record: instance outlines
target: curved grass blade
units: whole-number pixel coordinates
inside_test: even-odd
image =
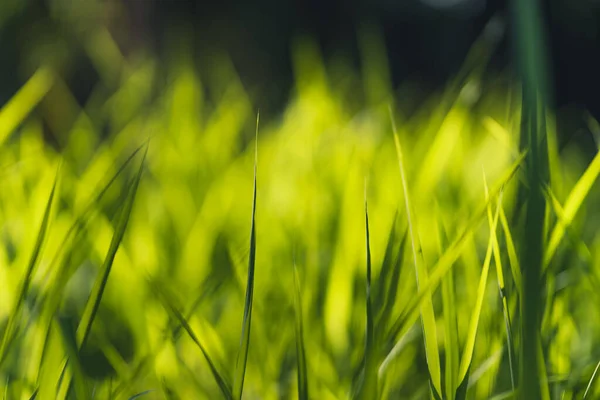
[[[9,317],[3,337],[0,349],[0,366],[5,361],[9,348],[14,336],[18,322],[20,318],[21,310],[29,289],[35,268],[37,264],[48,228],[53,200],[55,195],[59,175],[58,170],[49,196],[46,205],[42,220],[34,246],[24,276],[17,293],[14,308]]]
[[[298,395],[299,400],[309,400],[308,383],[308,378],[303,331],[303,324],[301,296],[299,279],[296,265],[294,262],[295,306],[295,312],[296,316],[295,321],[296,355],[297,361],[297,373]]]
[[[502,192],[498,199],[498,203],[492,226],[490,230],[490,237],[486,254],[480,278],[475,306],[470,323],[464,350],[460,365],[458,378],[460,383],[459,387],[468,384],[469,372],[471,366],[478,326],[479,321],[487,284],[487,280],[492,257],[494,240],[496,239],[496,230],[499,212],[501,205]],[[456,398],[462,400],[466,397],[466,390],[463,396]]]
[[[136,193],[140,182],[144,164],[148,150],[147,146],[139,167],[137,174],[120,213],[116,228],[114,233],[105,259],[101,269],[92,289],[90,296],[86,304],[81,320],[77,329],[77,341],[79,348],[82,348],[86,342],[102,298],[103,293],[106,286],[115,256],[122,240],[126,229],[133,206]]]
[[[256,244],[255,219],[256,206],[257,158],[259,114],[258,113],[256,124],[255,154],[254,175],[253,200],[251,223],[250,250],[249,255],[248,271],[246,292],[242,332],[234,379],[233,394],[235,399],[241,399],[242,394],[249,348],[250,336],[252,307],[254,287],[254,276],[255,266]]]
[[[365,218],[366,240],[366,334],[362,381],[360,385],[357,398],[362,399],[374,399],[378,398],[377,393],[377,363],[375,358],[374,345],[374,328],[372,307],[371,300],[371,259],[370,240],[369,223],[367,202],[365,197]]]
[[[434,290],[424,290],[425,296],[420,306],[421,318],[427,362],[430,376],[432,389],[433,393],[441,393],[441,373],[439,351],[437,343],[437,334],[435,317],[431,295]],[[413,224],[411,212],[411,205],[406,176],[403,163],[403,155],[392,112],[390,107],[390,115],[392,123],[395,144],[404,196],[407,220],[410,237],[417,282],[417,287],[420,289],[427,286],[428,282],[428,274],[427,269],[424,264],[419,262],[419,252],[418,235],[415,231]]]
[[[597,374],[600,367],[600,362],[598,362],[590,379],[586,387],[586,389],[583,396],[583,400],[587,399],[593,384],[596,379]]]
[[[205,348],[202,344],[181,312],[167,293],[157,284],[150,280],[149,281],[153,293],[157,294],[157,297],[171,316],[179,322],[188,335],[200,349],[208,364],[212,374],[222,393],[227,400],[233,399],[233,397],[231,389],[225,378],[220,374]]]

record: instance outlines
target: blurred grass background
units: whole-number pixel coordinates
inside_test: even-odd
[[[140,46],[127,51],[104,17],[114,2],[53,2],[47,3],[69,33],[52,36],[45,27],[30,28],[25,36],[31,48],[18,66],[23,82],[14,76],[15,91],[4,93],[0,117],[0,334],[0,378],[5,399],[240,398],[292,398],[330,399],[341,398],[522,398],[567,399],[600,397],[595,377],[599,360],[600,316],[596,309],[600,275],[599,196],[600,157],[592,133],[583,142],[564,140],[557,134],[556,117],[540,99],[540,82],[532,82],[522,67],[519,81],[511,71],[497,71],[487,65],[505,34],[494,18],[471,47],[460,69],[439,89],[413,105],[414,88],[393,84],[384,37],[377,25],[364,25],[358,34],[360,69],[342,57],[324,57],[318,41],[301,35],[290,46],[294,86],[287,99],[265,111],[260,100],[269,96],[249,90],[226,52],[197,61],[189,29],[172,29],[161,54]],[[531,256],[531,210],[542,210],[538,228],[541,254]],[[70,67],[83,56],[98,80],[78,79]],[[532,328],[526,328],[524,302],[537,316]],[[585,121],[587,132],[598,133],[598,123],[590,115]],[[6,17],[24,4],[5,2]],[[531,293],[531,263],[539,266]],[[536,150],[548,161],[531,161]],[[542,206],[531,206],[535,191]],[[532,337],[535,348],[521,346]]]

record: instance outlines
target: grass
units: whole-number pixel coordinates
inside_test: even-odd
[[[71,98],[66,85],[50,66],[43,66],[0,111],[0,222],[0,379],[5,399],[319,398],[437,398],[441,399],[534,398],[571,399],[600,397],[598,378],[600,315],[594,306],[600,277],[599,190],[600,156],[588,154],[571,142],[558,151],[552,117],[530,94],[542,89],[511,85],[505,75],[486,76],[473,55],[457,80],[410,116],[393,103],[385,61],[372,53],[382,45],[376,30],[366,27],[361,42],[364,76],[349,70],[342,76],[306,41],[295,48],[296,89],[281,117],[264,113],[259,137],[255,106],[230,64],[223,60],[211,80],[201,81],[190,58],[175,55],[169,68],[148,57],[127,65],[122,75],[112,74],[108,64],[97,65],[109,81],[95,89],[88,104],[64,104],[74,124],[61,130],[38,103]],[[101,32],[93,36],[110,48],[110,38]],[[484,40],[473,51],[488,54]],[[47,142],[49,128],[60,150]],[[482,88],[475,97],[468,90]]]

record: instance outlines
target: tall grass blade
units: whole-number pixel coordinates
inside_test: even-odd
[[[13,310],[9,316],[3,337],[0,349],[0,367],[6,359],[12,341],[16,332],[16,328],[21,317],[21,310],[26,297],[29,290],[34,271],[37,264],[48,228],[53,200],[55,195],[59,174],[57,171],[51,191],[47,201],[41,224],[40,225],[35,243],[25,271],[23,279],[18,290]]]
[[[473,356],[479,321],[483,304],[489,271],[493,250],[493,244],[496,237],[496,229],[499,211],[501,204],[502,192],[498,199],[498,203],[492,226],[490,230],[490,237],[486,254],[481,274],[474,308],[470,323],[466,341],[459,369],[459,378],[460,386],[468,383],[468,373],[471,367]],[[466,397],[456,398],[461,400]]]
[[[507,349],[509,364],[511,384],[512,391],[514,391],[516,387],[516,379],[514,361],[512,339],[512,330],[510,312],[508,305],[508,300],[501,257],[500,248],[497,236],[494,232],[492,239],[494,260],[496,267],[496,272],[498,283],[500,298],[502,304],[507,342]],[[488,203],[487,215],[490,232],[495,231],[494,219],[492,212],[491,204]],[[486,200],[489,200],[489,191],[486,176],[484,171],[483,175]],[[499,204],[497,212],[498,216],[503,212],[502,204]]]
[[[145,160],[148,150],[147,146],[144,155],[142,159],[136,176],[126,198],[118,219],[116,228],[110,243],[107,255],[97,278],[92,289],[90,296],[86,304],[81,320],[77,329],[77,341],[79,348],[83,347],[87,340],[104,292],[113,263],[116,254],[124,235],[133,206],[135,197],[141,178]]]
[[[446,276],[442,283],[442,295],[444,316],[445,350],[445,398],[449,400],[454,400],[457,386],[459,362],[459,346],[457,324],[457,314],[455,296],[454,275],[451,269]],[[437,229],[440,255],[443,249],[446,245],[445,234],[438,225]]]
[[[365,219],[366,241],[366,332],[364,356],[364,361],[363,365],[364,369],[362,374],[363,380],[359,389],[358,396],[359,399],[374,399],[378,398],[377,393],[377,363],[375,358],[374,345],[374,329],[373,314],[371,300],[371,261],[370,238],[368,211],[367,203],[365,194]]]
[[[299,279],[296,265],[294,262],[294,275],[295,297],[295,334],[296,348],[297,370],[298,398],[300,400],[309,400],[308,381],[308,376],[306,360],[306,353],[304,343],[303,321],[302,310],[302,302]]]
[[[235,399],[241,399],[242,394],[249,348],[254,284],[255,261],[256,249],[255,214],[256,210],[256,195],[258,138],[259,114],[257,114],[256,126],[255,145],[254,181],[253,194],[253,201],[251,222],[250,250],[249,254],[248,271],[246,292],[243,321],[242,332],[234,379],[233,394]]]
[[[439,353],[437,341],[437,333],[435,317],[431,295],[432,291],[424,289],[425,297],[420,307],[422,327],[424,337],[426,356],[431,381],[432,393],[437,394],[441,393],[441,374]],[[419,260],[420,246],[418,242],[418,235],[415,231],[413,224],[411,212],[411,205],[406,176],[404,166],[403,155],[392,112],[390,107],[390,115],[392,122],[396,151],[398,160],[405,203],[405,208],[412,250],[413,258],[417,280],[417,285],[420,290],[428,285],[428,275],[427,268]]]

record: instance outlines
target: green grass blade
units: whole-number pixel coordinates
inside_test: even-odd
[[[86,383],[85,376],[80,365],[76,340],[74,333],[69,325],[68,321],[61,319],[55,319],[54,321],[62,339],[64,349],[70,361],[69,364],[73,378],[67,388],[67,393],[71,391],[70,388],[74,388],[74,392],[77,399],[90,399],[89,390]]]
[[[457,316],[455,294],[454,275],[451,269],[446,276],[442,283],[442,294],[444,318],[445,347],[445,398],[449,400],[454,400],[457,386],[457,382],[459,362],[459,346],[457,324]],[[445,235],[438,225],[437,231],[439,238],[439,250],[441,255],[443,249],[446,245]]]
[[[496,237],[496,229],[501,202],[502,194],[500,194],[496,212],[490,232],[490,237],[477,292],[477,296],[473,312],[470,323],[464,350],[459,369],[459,381],[462,385],[468,382],[468,373],[472,362],[479,321],[483,304],[489,271],[493,250],[493,244]]]
[[[296,348],[297,370],[298,398],[300,400],[309,400],[308,381],[308,376],[306,360],[306,355],[304,341],[302,307],[302,302],[299,279],[296,265],[294,262],[294,275],[295,297],[295,334]]]
[[[376,321],[379,322],[383,316],[384,306],[387,302],[387,297],[389,296],[388,287],[390,283],[390,274],[393,274],[394,261],[394,252],[396,245],[396,226],[398,214],[396,211],[388,237],[385,254],[377,281],[375,285],[375,292],[373,302],[374,308],[379,311],[376,314]]]
[[[586,387],[586,389],[583,396],[583,400],[585,400],[587,399],[594,382],[595,382],[598,371],[600,367],[600,362],[598,362],[588,383]]]
[[[384,282],[387,287],[385,290],[386,291],[385,302],[381,315],[381,320],[375,325],[381,327],[376,333],[379,340],[388,328],[392,316],[392,312],[395,305],[398,293],[398,285],[403,264],[403,258],[408,238],[408,230],[405,230],[401,239],[398,252],[394,263],[393,264],[393,269],[391,277]]]
[[[0,147],[11,134],[48,92],[51,88],[54,80],[53,74],[47,68],[43,67],[36,71],[32,77],[27,82],[0,110]]]
[[[563,218],[558,220],[551,233],[544,255],[543,265],[546,269],[555,254],[559,244],[565,234],[566,229],[572,222],[574,218],[590,191],[597,178],[600,173],[600,152],[597,152],[595,157],[569,194],[563,208]]]
[[[133,400],[141,397],[154,391],[153,389],[149,389],[151,390],[147,390],[134,395],[130,397],[129,396],[129,400]]]
[[[148,150],[147,146],[145,152],[140,164],[137,174],[126,198],[118,219],[115,231],[111,240],[107,254],[98,276],[95,282],[88,300],[85,307],[81,320],[77,329],[77,341],[79,348],[83,347],[87,340],[95,317],[99,307],[105,289],[115,256],[122,240],[126,229],[133,206],[136,194],[141,178],[145,160]]]
[[[18,290],[17,295],[13,309],[9,317],[0,348],[0,366],[5,360],[9,350],[9,346],[13,339],[20,316],[22,307],[30,287],[31,281],[40,256],[42,247],[47,233],[53,200],[55,195],[59,175],[57,171],[51,191],[47,201],[41,224],[40,225],[35,243],[22,281]]]
[[[256,242],[255,219],[256,206],[257,158],[259,114],[257,115],[256,129],[254,177],[253,200],[251,223],[250,250],[249,254],[248,271],[246,292],[243,321],[240,347],[236,364],[233,389],[233,394],[235,399],[241,399],[242,394],[249,348],[254,284],[255,261],[256,249]]]
[[[425,289],[424,292],[426,295],[420,306],[422,326],[424,338],[427,362],[431,381],[431,385],[434,393],[441,393],[441,375],[439,351],[437,341],[437,333],[435,317],[431,295],[434,291]],[[428,282],[428,274],[427,269],[423,263],[419,262],[419,252],[418,235],[415,231],[413,224],[411,212],[411,205],[406,176],[404,168],[403,154],[392,113],[390,108],[390,115],[392,122],[396,151],[398,160],[405,202],[405,208],[412,250],[413,258],[417,280],[417,285],[419,289],[427,286]]]
[[[207,362],[210,370],[223,395],[228,400],[233,399],[231,388],[229,384],[222,374],[218,370],[215,363],[213,362],[206,349],[200,341],[188,322],[175,303],[165,291],[161,288],[160,284],[156,284],[152,280],[148,280],[152,290],[168,312],[170,316],[177,320],[191,339],[199,348]]]
[[[410,301],[402,313],[395,321],[390,330],[390,340],[395,341],[398,336],[418,318],[418,310],[420,306],[429,293],[435,290],[445,275],[452,267],[462,252],[465,246],[486,213],[488,201],[486,201],[474,214],[465,227],[436,263],[427,283],[423,288],[419,290],[419,294]],[[526,154],[525,151],[513,164],[499,181],[495,188],[490,191],[490,197],[496,196],[516,173]]]
[[[507,349],[509,364],[511,384],[511,387],[514,392],[516,385],[516,380],[513,351],[512,336],[512,330],[510,314],[504,276],[500,250],[497,235],[493,235],[493,250],[494,260],[496,267],[497,276],[500,298],[502,304],[507,342]],[[491,204],[488,201],[487,215],[490,232],[495,231],[494,219],[492,212]],[[486,177],[484,172],[483,177],[486,200],[489,200],[489,191]],[[503,209],[502,204],[499,204],[497,212],[503,213]]]
[[[358,398],[363,399],[373,399],[378,398],[377,393],[377,363],[375,358],[374,345],[374,329],[373,314],[371,300],[371,259],[370,238],[368,209],[366,199],[365,200],[365,220],[366,242],[366,328],[363,370],[362,378],[363,380],[359,389]]]

